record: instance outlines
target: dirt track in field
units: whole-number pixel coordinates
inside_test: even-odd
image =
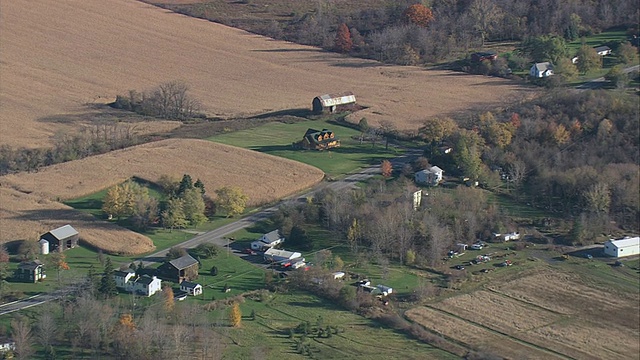
[[[415,129],[424,118],[501,103],[528,92],[503,79],[427,70],[415,67],[382,66],[376,62],[346,57],[314,48],[270,39],[206,21],[183,16],[133,0],[42,0],[38,1],[12,0],[0,4],[0,55],[2,82],[0,89],[1,144],[16,146],[43,146],[55,133],[76,131],[80,121],[71,119],[87,111],[86,104],[107,102],[131,89],[148,90],[166,81],[181,80],[190,85],[192,96],[200,100],[209,115],[227,117],[297,108],[309,108],[314,96],[353,90],[360,104],[371,108],[353,116],[355,121],[365,116],[371,125],[381,120],[390,120],[400,128]]]
[[[640,349],[638,342],[640,331],[637,308],[639,299],[637,294],[620,293],[612,289],[602,289],[586,284],[580,277],[552,270],[547,270],[529,275],[483,290],[446,299],[429,307],[417,307],[405,313],[408,318],[444,335],[472,347],[484,349],[494,353],[516,359],[558,358],[591,359],[635,359]],[[543,356],[541,350],[550,352]]]
[[[36,173],[22,173],[0,177],[0,188],[7,191],[0,193],[3,210],[0,214],[0,242],[33,238],[32,229],[43,227],[35,225],[34,221],[41,221],[45,225],[67,221],[76,226],[77,221],[86,222],[90,219],[56,201],[75,198],[91,194],[119,183],[135,176],[154,182],[164,175],[179,179],[186,173],[194,179],[201,179],[212,196],[215,190],[224,186],[239,186],[249,197],[249,206],[274,201],[315,185],[322,180],[324,173],[318,169],[301,163],[257,152],[202,140],[184,140],[174,139],[154,142],[45,168]],[[99,236],[90,236],[86,241],[105,250],[110,249],[124,239],[111,246],[103,242]],[[119,234],[136,241],[141,235],[121,228]],[[103,230],[111,231],[115,227],[105,226]],[[104,234],[105,239],[112,239],[110,235]],[[96,227],[97,221],[92,221],[91,226]],[[150,248],[135,253],[149,251]]]

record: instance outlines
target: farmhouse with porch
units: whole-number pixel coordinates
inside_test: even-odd
[[[285,239],[280,233],[277,229],[265,234],[258,240],[251,243],[251,249],[253,250],[264,251],[269,248],[271,248],[284,242]]]
[[[325,150],[338,147],[340,146],[340,141],[338,137],[333,132],[326,129],[321,130],[321,131],[309,128],[304,135],[302,140],[293,144],[294,148],[298,148],[314,150]]]
[[[342,108],[347,108],[347,107],[356,103],[356,98],[352,92],[346,92],[339,94],[327,94],[318,96],[313,99],[312,104],[312,109],[314,113],[319,114],[323,112],[328,112],[333,113]]]
[[[198,276],[199,265],[198,261],[188,254],[181,257],[164,263],[158,269],[160,276],[170,281],[180,283],[186,280],[188,281],[195,280]]]
[[[122,271],[114,271],[113,276],[117,288],[124,291],[129,292],[148,297],[152,296],[157,292],[161,291],[161,280],[154,276],[145,275],[141,276],[136,276],[135,272],[131,269],[127,269]]]
[[[64,226],[57,228],[46,233],[40,236],[40,240],[43,239],[49,243],[49,251],[54,251],[63,252],[64,250],[76,247],[78,245],[79,235],[78,231],[70,225],[64,225]]]
[[[32,260],[34,261],[24,262],[18,265],[13,277],[16,281],[34,283],[38,281],[42,280],[46,278],[46,276],[44,268],[44,264],[38,260]]]

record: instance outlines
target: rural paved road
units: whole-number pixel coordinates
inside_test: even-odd
[[[229,245],[226,236],[244,228],[251,226],[266,219],[277,210],[282,202],[292,200],[303,199],[325,188],[330,188],[338,192],[355,187],[357,183],[370,178],[380,173],[380,166],[376,165],[362,170],[339,180],[331,182],[323,181],[308,192],[284,200],[273,206],[258,211],[234,222],[213,230],[196,236],[177,245],[186,248],[192,248],[204,242],[216,244],[224,247]],[[41,293],[28,298],[3,304],[0,304],[0,316],[6,315],[24,309],[36,306],[62,297],[75,291],[76,286],[72,285],[49,293]],[[407,153],[391,160],[394,169],[401,169],[404,164],[408,163],[421,155],[423,151],[415,150],[408,150]],[[140,259],[145,266],[164,261],[168,249],[147,256]],[[234,253],[238,256],[243,254]]]
[[[285,199],[273,206],[258,211],[234,222],[221,227],[199,235],[177,245],[184,248],[193,248],[202,243],[210,243],[225,247],[229,245],[228,240],[226,236],[242,229],[252,226],[257,223],[267,219],[275,212],[284,201],[297,200],[303,201],[309,196],[323,189],[328,188],[338,192],[355,187],[357,183],[370,178],[380,173],[380,165],[370,167],[366,168],[356,173],[349,175],[342,179],[331,182],[323,181],[311,190],[303,194]],[[406,154],[391,160],[393,166],[396,170],[401,169],[403,165],[413,160],[421,155],[423,151],[417,150],[408,150]],[[142,261],[144,266],[149,266],[155,263],[162,262],[167,254],[168,249],[148,255],[138,261]]]
[[[594,79],[576,87],[576,89],[581,90],[592,90],[600,88],[606,85],[608,83],[607,82],[604,77],[599,77],[601,78]],[[636,66],[629,67],[622,70],[623,72],[628,74],[629,73],[634,71],[638,71],[640,69],[640,65],[634,65]]]

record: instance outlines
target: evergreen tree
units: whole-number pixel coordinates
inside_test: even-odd
[[[113,277],[114,269],[111,261],[109,257],[106,260],[103,273],[98,290],[101,295],[105,298],[110,298],[118,294],[118,292],[115,281]]]
[[[191,189],[195,186],[194,185],[191,176],[187,174],[184,174],[180,183],[177,194],[178,196],[182,196],[182,194],[184,194],[186,190]]]
[[[194,187],[200,190],[201,193],[204,197],[206,190],[205,192],[205,187],[203,183],[200,179],[197,179],[195,183],[194,182]]]

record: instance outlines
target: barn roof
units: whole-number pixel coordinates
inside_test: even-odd
[[[537,63],[534,65],[537,70],[541,72],[543,72],[549,69],[553,69],[553,65],[549,62],[540,62],[542,63]]]
[[[181,257],[173,260],[169,262],[169,263],[177,269],[180,270],[187,268],[196,264],[198,264],[198,261],[191,256],[189,255],[185,255]]]
[[[64,225],[64,226],[57,228],[53,230],[49,231],[49,233],[59,240],[63,240],[70,237],[77,235],[78,235],[78,231],[75,229],[70,225]]]
[[[614,246],[618,248],[624,248],[632,246],[638,246],[640,243],[640,237],[635,237],[631,238],[627,238],[616,240],[610,240],[610,243]]]
[[[329,107],[337,105],[355,103],[356,101],[354,94],[351,92],[343,92],[345,93],[333,94],[327,94],[321,95],[316,97],[321,103],[323,107]]]

